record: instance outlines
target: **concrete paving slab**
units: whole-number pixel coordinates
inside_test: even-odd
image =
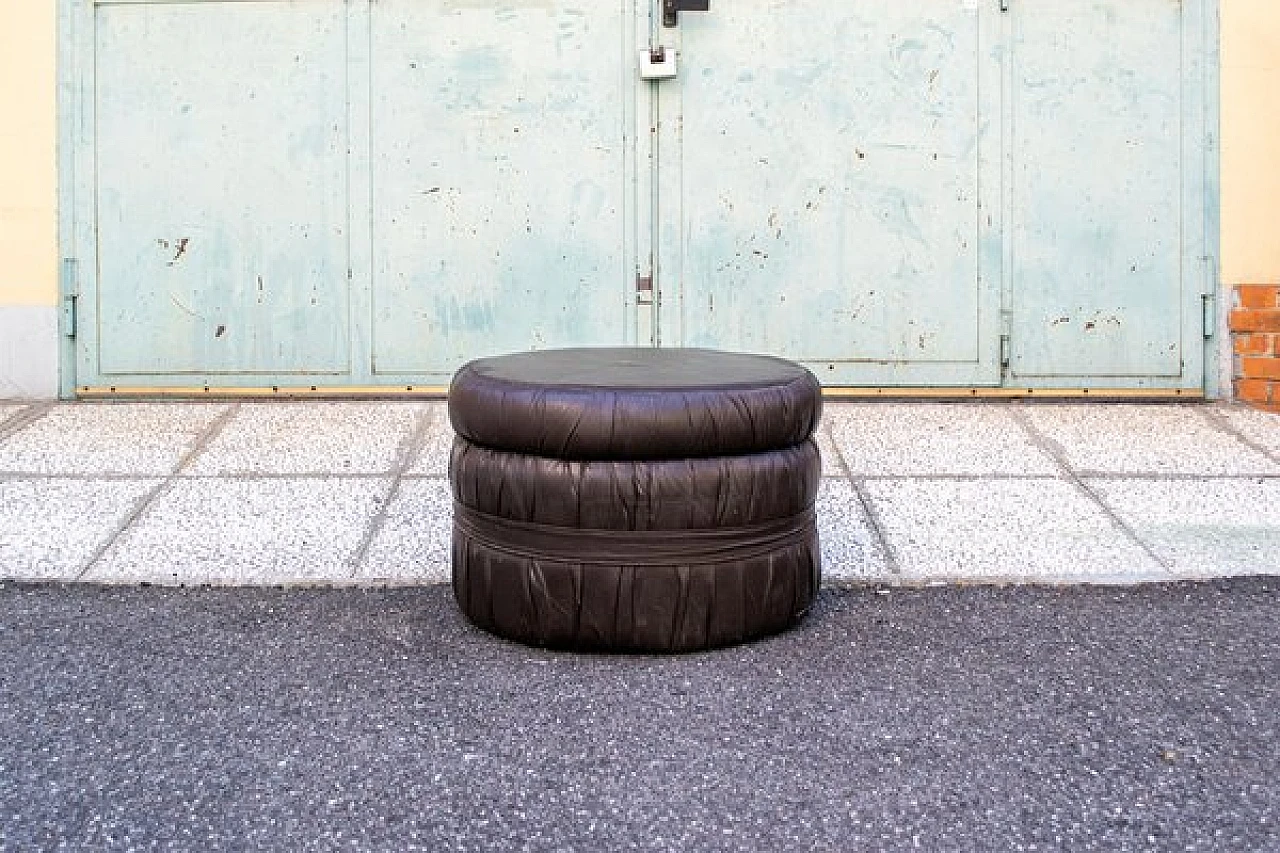
[[[67,404],[56,406],[39,419],[0,442],[0,473],[153,476],[164,476],[173,471],[201,431],[228,408],[225,404],[132,403],[128,404]]]
[[[853,476],[920,475],[1054,475],[1060,472],[1053,459],[1039,449],[1004,406],[985,404],[848,404],[829,404],[824,415],[831,420],[834,437]]]
[[[447,480],[438,478],[422,479],[404,478],[389,509],[384,523],[355,574],[355,580],[372,584],[427,583],[446,583],[451,579],[452,494]]]
[[[434,416],[418,456],[407,470],[410,475],[443,477],[447,476],[449,458],[454,436],[448,417],[445,403],[436,403],[431,405]]]
[[[1231,426],[1251,441],[1280,458],[1280,414],[1267,412],[1242,406],[1224,406],[1215,407],[1215,411],[1227,420]]]
[[[1071,467],[1077,471],[1122,474],[1182,474],[1205,475],[1280,474],[1280,466],[1226,432],[1216,428],[1194,405],[1095,405],[1050,405],[1021,407],[1027,419],[1035,429],[1059,446]]]
[[[412,430],[418,416],[428,416],[421,405],[410,403],[380,402],[323,402],[244,404],[184,473],[199,475],[245,474],[367,474],[388,473],[394,468],[397,450]]]
[[[390,479],[357,478],[305,479],[271,478],[267,479],[195,479],[174,481],[92,567],[84,579],[114,583],[144,581],[163,584],[214,584],[347,583],[354,570],[350,563],[390,486]]]
[[[1128,583],[1169,578],[1169,573],[1138,546],[1097,505],[1069,482],[1052,479],[1018,479],[960,480],[912,479],[867,481],[866,488],[905,581],[971,581]]]
[[[821,457],[823,477],[837,477],[846,475],[845,468],[832,436],[831,421],[825,417],[814,435],[814,440],[818,446]]]
[[[1253,448],[1280,446],[1280,417],[1229,406],[1045,406],[831,403],[818,438],[825,460],[818,506],[827,583],[1031,580],[1134,582],[1173,575],[1193,577],[1275,572],[1277,481],[1255,482],[1258,476],[1280,474],[1280,464]],[[391,584],[447,581],[451,504],[445,479],[452,434],[443,402],[246,403],[91,569],[91,579],[161,583],[348,583]],[[159,477],[170,476],[198,436],[229,404],[203,403],[58,404],[0,442],[0,578],[74,578]],[[1055,447],[1148,547],[1144,550],[1094,501],[1062,476],[1046,447]],[[394,480],[396,453],[415,427],[425,430],[419,452],[384,517],[380,503]],[[870,520],[844,470],[840,455],[849,458],[877,512]],[[25,404],[5,401],[0,413],[21,413]],[[880,546],[882,532],[894,547],[886,555]],[[1132,472],[1137,484],[1106,472]],[[1041,444],[1019,422],[1023,415]]]
[[[7,420],[21,411],[24,407],[19,404],[12,404],[0,403],[0,427],[3,427]]]
[[[76,578],[96,551],[107,542],[139,500],[160,481],[156,480],[93,480],[58,478],[0,479],[0,578],[35,580],[71,580]]]
[[[1138,480],[1106,479],[1089,481],[1116,514],[1172,566],[1173,573],[1180,578],[1201,578],[1257,574],[1280,574],[1280,480],[1269,479],[1167,480]]]
[[[826,478],[821,482],[817,500],[818,523],[824,584],[842,584],[879,581],[887,577],[889,572],[887,561],[852,483],[845,479]]]

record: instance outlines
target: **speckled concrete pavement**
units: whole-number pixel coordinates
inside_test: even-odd
[[[409,585],[447,581],[451,507],[445,471],[451,434],[442,402],[261,402],[0,404],[0,578],[179,585]],[[869,583],[892,586],[948,582],[1124,583],[1280,573],[1280,417],[1233,406],[981,403],[875,403],[828,403],[820,434],[825,476],[819,498],[825,582],[830,585]]]

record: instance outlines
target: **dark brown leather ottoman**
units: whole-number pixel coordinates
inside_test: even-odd
[[[814,503],[822,465],[812,435],[821,414],[820,384],[807,369],[777,358],[691,349],[602,348],[536,352],[474,360],[454,375],[448,409],[457,436],[449,465],[454,498],[453,589],[462,612],[475,624],[500,636],[535,645],[583,650],[675,652],[725,646],[782,630],[804,617],[820,584],[820,569]]]

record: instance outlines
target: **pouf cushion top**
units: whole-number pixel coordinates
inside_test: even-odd
[[[809,439],[821,415],[821,388],[814,374],[793,362],[766,356],[697,349],[663,349],[635,347],[549,350],[478,359],[463,366],[454,377],[449,394],[449,416],[457,434],[488,448],[561,459],[680,459],[754,453],[790,447]]]

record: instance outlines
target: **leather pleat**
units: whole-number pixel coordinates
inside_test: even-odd
[[[570,461],[492,450],[458,437],[454,443],[450,461],[450,479],[456,501],[462,506],[484,514],[520,522],[574,528],[610,530],[697,530],[743,527],[795,515],[813,507],[821,474],[821,461],[817,446],[811,439],[785,449],[746,455],[696,459],[636,461]]]

